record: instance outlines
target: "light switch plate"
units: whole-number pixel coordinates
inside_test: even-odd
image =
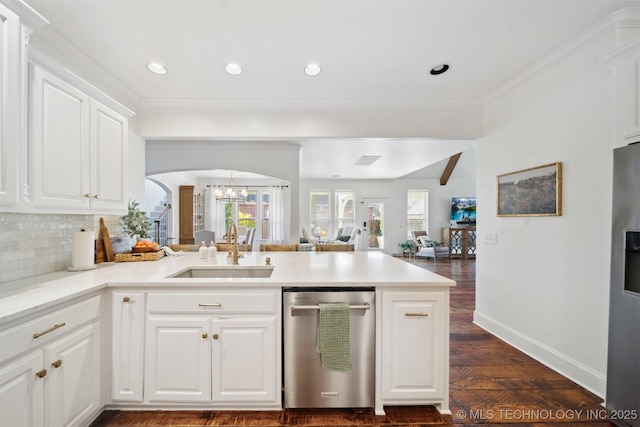
[[[497,243],[497,234],[495,233],[485,233],[484,238],[484,242],[485,244],[496,245]]]

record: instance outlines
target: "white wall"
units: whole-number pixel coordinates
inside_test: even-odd
[[[407,206],[407,190],[427,190],[429,194],[429,233],[435,240],[441,240],[441,229],[449,225],[451,197],[458,196],[472,196],[476,195],[475,179],[455,179],[454,174],[446,186],[441,186],[438,179],[407,179],[385,180],[300,180],[300,225],[309,228],[309,211],[310,207],[309,192],[313,190],[351,190],[355,192],[356,224],[361,226],[362,206],[360,202],[364,198],[388,198],[388,207],[390,211],[385,214],[385,253],[400,253],[399,243],[407,240],[406,210]]]
[[[147,141],[146,150],[146,174],[151,175],[176,171],[223,169],[251,172],[275,178],[278,184],[285,181],[289,186],[290,199],[288,204],[285,199],[285,223],[291,225],[285,231],[284,241],[298,240],[298,225],[300,149],[298,145],[284,143],[280,144],[264,144],[244,142],[180,141]],[[197,185],[198,183],[181,182],[173,186],[174,195],[172,205],[174,228],[174,235],[177,234],[178,214],[179,210],[176,185]],[[171,187],[172,183],[164,182],[167,186]]]
[[[428,101],[412,103],[387,101],[381,102],[317,101],[256,101],[248,100],[226,101],[184,101],[181,105],[174,102],[165,103],[161,100],[144,102],[140,110],[140,135],[147,139],[162,138],[209,138],[213,135],[220,138],[272,139],[277,138],[366,137],[418,137],[471,139],[482,135],[482,106],[480,102],[434,103]]]
[[[130,125],[128,137],[128,150],[129,154],[127,159],[128,179],[127,185],[128,187],[128,196],[130,200],[136,200],[143,204],[145,199],[145,141],[135,132],[136,120],[135,117],[130,120]],[[152,207],[143,207],[150,210]]]
[[[608,311],[612,167],[612,152],[615,142],[614,79],[607,63],[598,61],[616,48],[615,33],[599,32],[591,34],[544,66],[487,102],[485,108],[485,135],[477,146],[477,198],[483,202],[478,204],[478,250],[475,322],[490,331],[601,396],[605,394]],[[563,162],[562,191],[563,214],[557,217],[520,217],[498,218],[495,211],[497,175],[554,162]],[[486,233],[497,233],[497,245],[483,244]]]

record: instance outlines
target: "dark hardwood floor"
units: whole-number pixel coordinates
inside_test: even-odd
[[[472,322],[475,299],[475,260],[445,260],[435,263],[431,260],[403,258],[406,261],[455,280],[458,285],[451,291],[450,370],[450,405],[453,416],[442,416],[431,406],[409,407],[385,407],[386,416],[375,416],[372,409],[330,410],[230,411],[104,411],[91,426],[278,426],[418,426],[451,425],[467,426],[492,424],[548,427],[559,426],[583,426],[606,427],[614,425],[607,421],[601,399],[476,326]]]

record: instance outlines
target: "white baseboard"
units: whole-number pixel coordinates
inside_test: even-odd
[[[572,359],[541,343],[481,313],[476,310],[474,313],[473,323],[506,342],[531,357],[583,387],[591,392],[604,399],[606,392],[606,376],[602,375]]]

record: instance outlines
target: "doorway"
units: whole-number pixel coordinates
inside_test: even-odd
[[[388,220],[387,209],[388,198],[362,198],[363,207],[362,212],[363,236],[361,246],[362,250],[374,250],[387,252],[385,244],[385,222]]]

